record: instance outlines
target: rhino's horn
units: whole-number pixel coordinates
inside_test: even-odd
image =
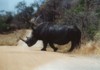
[[[23,42],[27,42],[21,38],[19,39],[22,40]]]

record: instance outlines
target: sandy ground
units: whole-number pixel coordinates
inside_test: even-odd
[[[64,55],[64,53],[52,52],[46,52],[40,51],[40,48],[36,48],[22,47],[18,47],[14,46],[16,47],[12,46],[14,47],[8,46],[3,47],[5,46],[1,47],[0,48],[0,70],[100,70],[100,57],[98,56],[78,56],[65,53]]]
[[[35,51],[31,48],[24,48],[16,47],[4,46],[6,47],[2,46],[4,47],[0,47],[0,70],[34,70],[35,67],[39,66],[52,61],[53,60],[55,60],[61,56],[57,55],[60,53],[48,52]]]
[[[44,51],[40,51],[40,50],[42,46],[42,42],[40,41],[39,41],[32,47],[27,47],[27,45],[23,42],[20,40],[17,45],[18,46],[0,46],[0,70],[100,70],[100,56],[84,56],[74,55],[66,53],[62,53],[49,51],[45,52]],[[27,34],[31,35],[28,32],[30,31],[26,32],[26,36]],[[25,35],[24,39],[26,37]]]

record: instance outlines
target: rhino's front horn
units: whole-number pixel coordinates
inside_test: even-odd
[[[21,38],[19,39],[22,40],[23,42],[27,42]]]

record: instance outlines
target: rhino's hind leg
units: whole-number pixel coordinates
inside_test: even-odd
[[[49,43],[50,46],[54,51],[55,52],[59,49],[55,47],[53,43]]]
[[[71,42],[71,47],[68,51],[68,52],[72,52],[77,46],[76,42],[74,41]]]

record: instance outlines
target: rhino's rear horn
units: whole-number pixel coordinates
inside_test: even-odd
[[[26,37],[28,39],[31,37]]]

